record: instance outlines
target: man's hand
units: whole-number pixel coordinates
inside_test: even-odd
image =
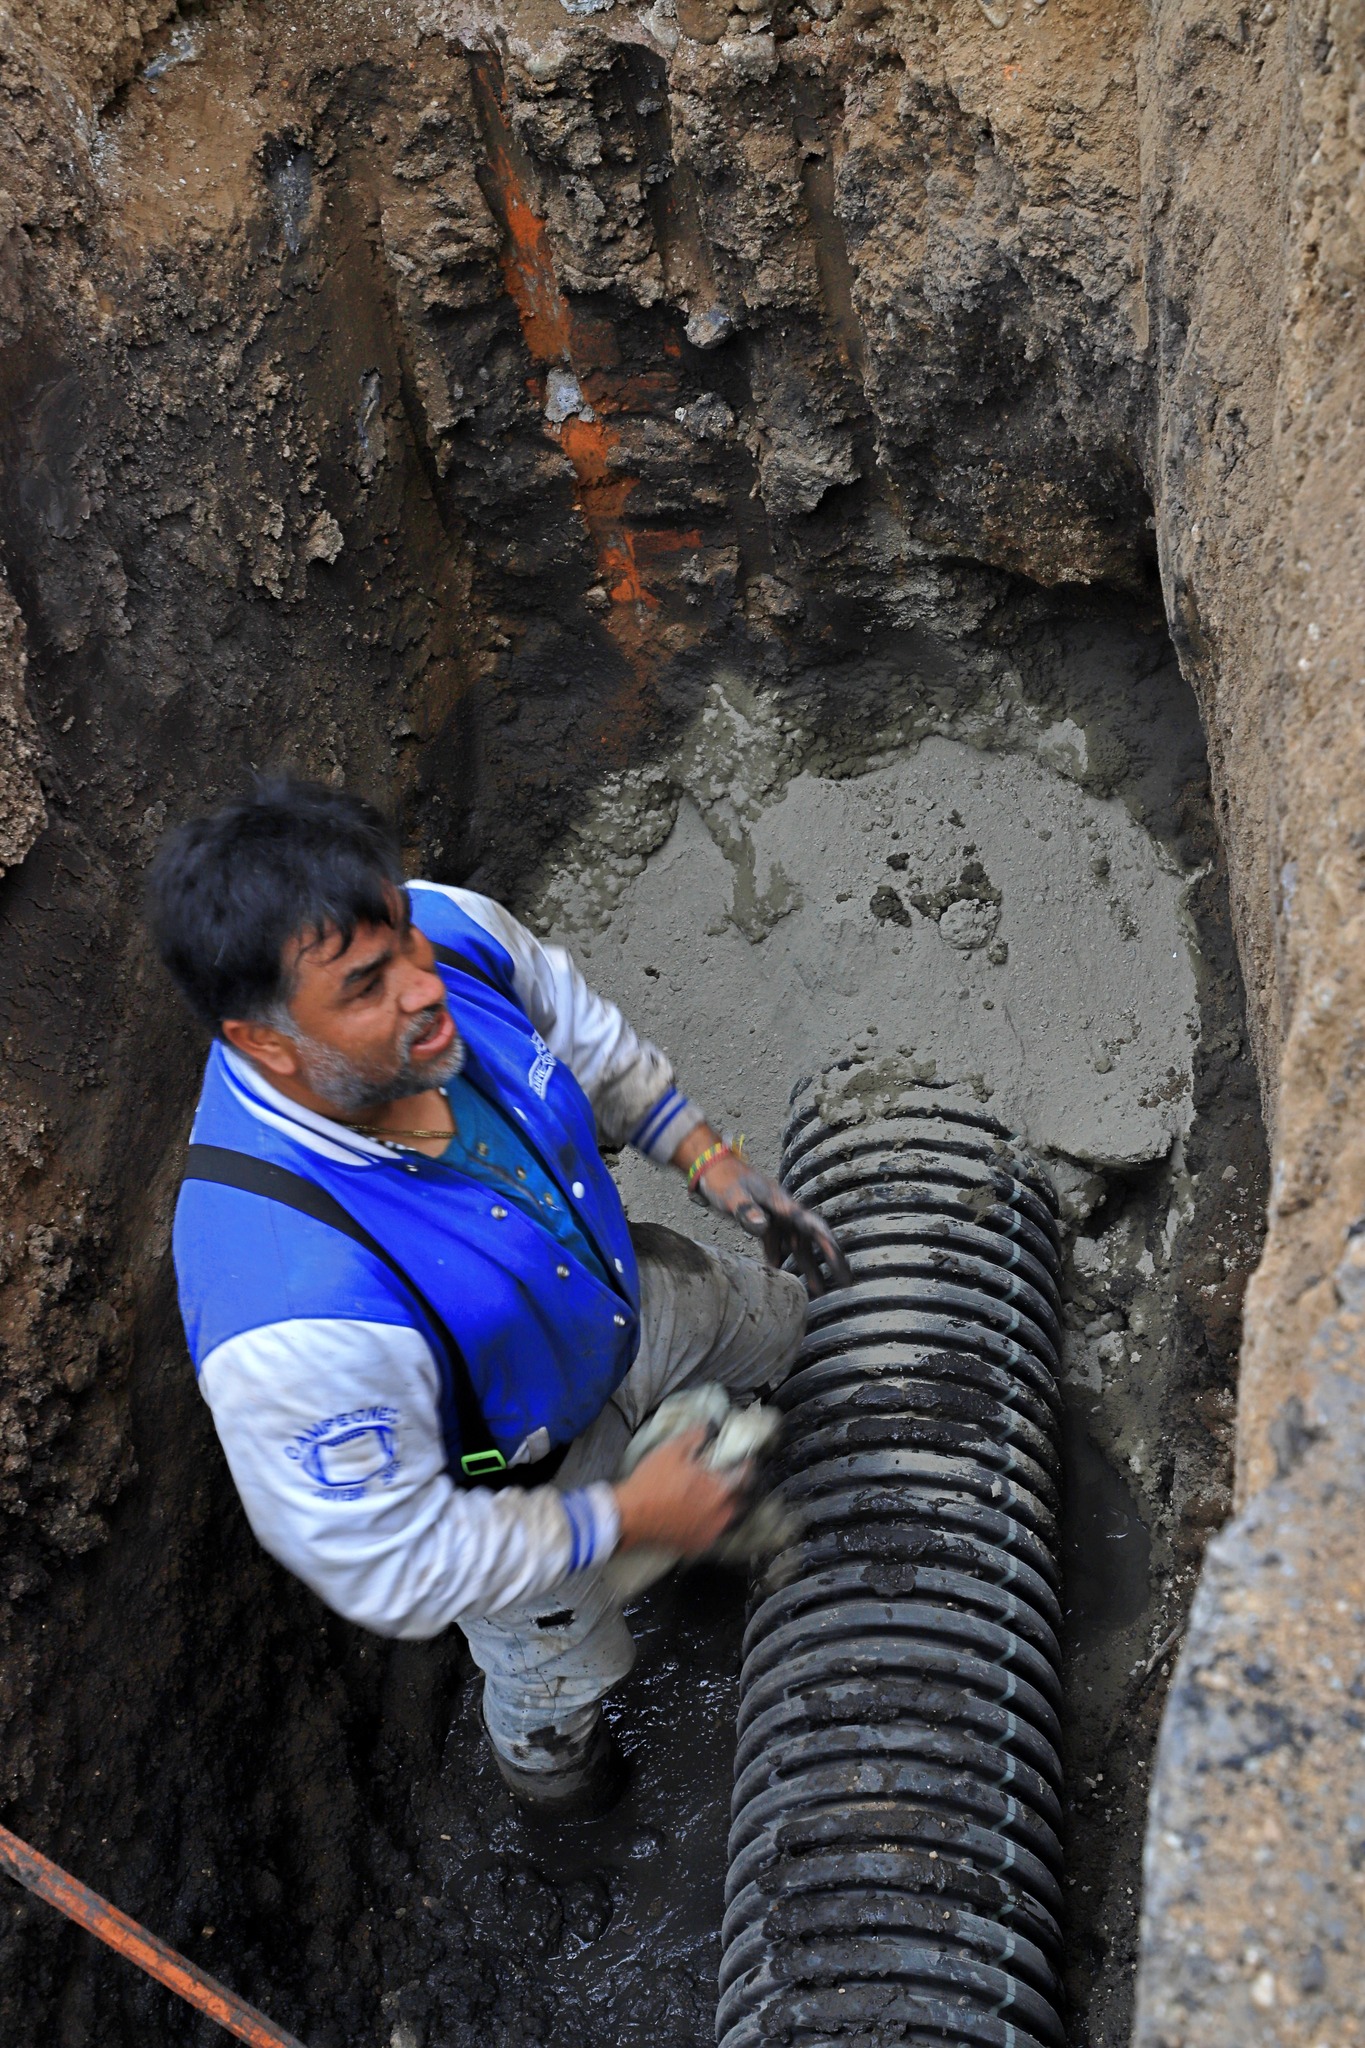
[[[710,1548],[743,1511],[752,1468],[746,1464],[718,1474],[698,1462],[698,1454],[707,1440],[707,1430],[698,1428],[677,1435],[647,1454],[627,1477],[616,1484],[615,1491],[620,1520],[619,1549],[648,1544],[686,1556],[697,1556]]]
[[[851,1285],[852,1275],[845,1258],[829,1228],[819,1216],[791,1199],[776,1181],[741,1155],[725,1152],[703,1167],[696,1191],[710,1208],[731,1216],[750,1234],[762,1240],[767,1261],[777,1267],[791,1256],[813,1296],[823,1295],[829,1288]],[[717,1139],[704,1124],[690,1135],[674,1159],[684,1173]]]

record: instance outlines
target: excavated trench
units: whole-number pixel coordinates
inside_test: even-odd
[[[1131,338],[1098,287],[1086,322],[1066,313],[1075,275],[1005,232],[1020,167],[937,55],[889,44],[885,9],[793,8],[745,26],[662,0],[650,17],[516,16],[516,34],[401,9],[238,7],[187,13],[130,51],[37,36],[9,51],[59,143],[21,136],[55,200],[26,260],[29,311],[3,348],[6,619],[47,817],[0,881],[15,1188],[0,1277],[7,1348],[5,1818],[318,2048],[695,2048],[713,2029],[746,1589],[703,1569],[670,1580],[635,1610],[641,1660],[610,1710],[636,1771],[623,1807],[591,1828],[548,1834],[514,1810],[482,1753],[470,1666],[459,1642],[389,1646],[330,1618],[251,1544],[183,1356],[165,1251],[199,1047],[148,962],[136,922],[137,877],[162,825],[279,760],[355,785],[399,808],[415,871],[499,892],[675,1055],[683,1084],[775,1167],[794,1091],[873,1121],[904,1089],[943,1090],[1019,1137],[1060,1197],[1065,2020],[1073,2048],[1121,2048],[1131,2023],[1146,1785],[1169,1664],[1208,1535],[1228,1514],[1240,1292],[1259,1250],[1266,1163],[1203,737],[1167,631],[1134,440]],[[209,2042],[211,2030],[23,1898],[0,1900],[0,2026],[39,2048]],[[675,1187],[629,1157],[618,1168],[631,1214],[715,1234]],[[961,33],[961,61],[999,70],[987,8]],[[944,234],[913,235],[911,186]]]
[[[872,1120],[907,1089],[937,1089],[1029,1139],[1061,1194],[1066,1318],[1063,1356],[1066,1962],[1072,2040],[1109,2048],[1128,2039],[1147,1769],[1171,1650],[1207,1533],[1226,1514],[1237,1279],[1253,1261],[1263,1193],[1261,1137],[1249,1099],[1227,1084],[1242,1025],[1215,863],[1201,857],[1197,728],[1168,655],[1130,608],[1086,605],[1031,625],[1004,693],[992,657],[960,643],[928,670],[894,647],[766,689],[724,664],[670,751],[610,778],[527,886],[531,920],[568,935],[584,964],[666,1043],[687,1047],[687,1082],[765,1157],[776,1160],[793,1089]],[[634,1214],[678,1222],[676,1193],[629,1159],[620,1174]],[[696,1977],[697,2034],[708,2006],[715,1935],[698,1946],[691,1904],[675,1923]],[[668,1894],[699,1877],[697,1846],[663,1844]],[[719,1812],[729,1787],[728,1744],[705,1794]],[[1094,756],[1126,767],[1096,790]],[[725,1715],[736,1706],[733,1633]]]
[[[1074,2043],[1119,2048],[1130,2025],[1145,1790],[1171,1640],[1189,1599],[1205,1535],[1226,1513],[1238,1278],[1254,1259],[1264,1160],[1253,1100],[1235,1080],[1241,1011],[1190,703],[1161,641],[1128,606],[1082,604],[1029,622],[1004,681],[997,650],[877,648],[758,686],[727,656],[673,741],[604,779],[513,899],[535,925],[569,939],[590,975],[678,1056],[685,1083],[775,1164],[791,1088],[837,1057],[838,1092],[869,1117],[905,1083],[944,1087],[1028,1137],[1061,1191],[1064,1253],[1065,1983]],[[711,2038],[745,1598],[739,1583],[696,1570],[646,1598],[634,1614],[641,1661],[611,1711],[637,1773],[624,1807],[607,1821],[558,1837],[518,1816],[484,1759],[468,1662],[457,1643],[385,1647],[328,1618],[253,1551],[189,1391],[169,1301],[163,1299],[162,1368],[145,1394],[143,1480],[117,1519],[79,1631],[90,1652],[48,1711],[80,1718],[66,1808],[99,1815],[98,1773],[120,1770],[119,1704],[140,1692],[151,1748],[111,1842],[74,1830],[67,1855],[313,2043],[682,2048]],[[184,2012],[19,1904],[5,1946],[6,1998],[35,2041],[201,2040]],[[148,1656],[107,1609],[157,1610],[168,1575],[186,1578],[186,1635]],[[633,1214],[714,1234],[672,1185],[625,1159],[620,1177]],[[1086,770],[1095,751],[1126,763],[1101,796]]]

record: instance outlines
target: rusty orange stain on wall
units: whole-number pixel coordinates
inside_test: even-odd
[[[580,506],[593,540],[610,597],[615,604],[657,604],[642,581],[636,557],[634,538],[622,520],[626,499],[635,486],[634,478],[613,472],[609,459],[618,437],[600,416],[590,420],[571,415],[559,427],[559,440],[574,466]]]
[[[516,306],[526,347],[542,373],[536,397],[543,404],[549,371],[559,367],[573,374],[588,414],[571,414],[556,426],[546,422],[573,466],[577,499],[613,609],[609,623],[622,649],[635,656],[641,651],[646,612],[659,606],[644,573],[643,560],[701,545],[701,533],[672,530],[633,531],[625,519],[626,503],[639,482],[616,460],[621,438],[611,419],[629,408],[653,409],[677,391],[676,374],[669,369],[633,376],[616,374],[616,341],[607,322],[578,314],[560,291],[546,224],[528,200],[504,114],[500,83],[493,60],[475,57],[472,67],[481,104],[491,174],[506,233],[501,261],[508,290]]]
[[[492,164],[503,199],[509,246],[503,251],[503,266],[509,289],[517,304],[525,339],[535,360],[546,365],[567,359],[572,335],[571,313],[557,285],[545,224],[524,199],[507,150],[495,144],[491,153]]]

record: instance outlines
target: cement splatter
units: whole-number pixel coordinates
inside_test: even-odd
[[[615,780],[531,900],[532,918],[565,941],[632,1017],[673,1052],[683,1083],[717,1121],[746,1132],[758,1157],[775,1160],[791,1083],[843,1056],[941,1082],[964,1080],[1039,1151],[1086,1169],[1133,1169],[1166,1157],[1189,1124],[1198,1012],[1181,876],[1117,799],[1099,799],[1031,752],[989,753],[937,735],[836,777],[800,766],[801,732],[783,731],[781,704],[752,696],[739,704],[719,682],[670,763]],[[656,1184],[647,1170],[622,1162],[631,1206],[652,1215]],[[1057,760],[1071,735],[1060,733],[1050,749]]]

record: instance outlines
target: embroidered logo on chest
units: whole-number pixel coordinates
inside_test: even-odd
[[[550,1079],[557,1062],[539,1032],[532,1030],[532,1040],[536,1055],[527,1076],[530,1087],[540,1100],[545,1100]]]

